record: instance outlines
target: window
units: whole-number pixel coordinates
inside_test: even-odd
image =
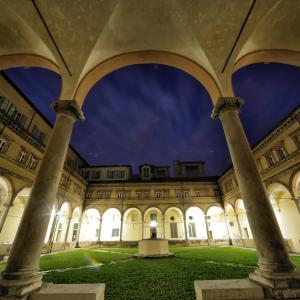
[[[107,178],[110,179],[121,179],[125,177],[125,171],[123,170],[108,170],[107,173]]]
[[[184,196],[185,198],[189,196],[189,192],[188,191],[184,191]]]
[[[214,189],[214,194],[215,196],[219,196],[220,195],[219,190]]]
[[[23,126],[24,126],[25,123],[27,118],[22,114],[18,111],[14,105],[12,105],[8,113],[8,114],[11,118],[13,120],[17,123]]]
[[[150,220],[153,221],[157,221],[157,214],[155,213],[150,213]]]
[[[118,237],[119,235],[119,229],[117,228],[113,228],[112,231],[112,237]]]
[[[110,192],[106,192],[108,193],[105,193],[105,199],[110,199]]]
[[[196,193],[195,191],[196,197],[200,197],[201,196],[201,192],[200,191],[196,191]]]
[[[276,161],[272,152],[268,152],[266,157],[269,164],[269,166],[274,166],[276,163]]]
[[[161,196],[161,192],[157,192],[155,193],[156,197],[156,198],[160,198]]]
[[[9,102],[7,98],[3,96],[0,96],[0,109],[5,111],[7,109],[8,105]]]
[[[177,223],[170,223],[170,226],[171,238],[178,238],[178,230]]]
[[[72,242],[75,242],[76,241],[79,227],[79,224],[78,223],[74,223],[73,226],[72,238]]]
[[[142,192],[137,192],[137,198],[142,198]]]
[[[117,198],[120,199],[124,198],[123,197],[123,193],[122,192],[118,192],[117,194]]]
[[[144,195],[145,198],[149,198],[149,192],[145,192]]]
[[[180,198],[181,196],[181,192],[180,191],[176,191],[176,198]]]
[[[144,169],[143,167],[143,177],[145,178],[149,178],[150,176],[150,168],[149,167],[145,167]]]
[[[5,150],[7,144],[6,140],[1,138],[0,141],[0,153],[3,153]]]
[[[134,222],[138,222],[138,213],[134,212],[136,213],[132,213],[131,217],[131,221]]]
[[[92,195],[91,193],[87,193],[86,196],[87,199],[89,199],[93,196]]]
[[[249,239],[249,235],[248,230],[247,228],[243,228],[244,237],[247,239]]]
[[[192,222],[188,224],[188,228],[189,236],[192,238],[196,238],[196,229],[195,224],[196,223]]]
[[[285,159],[287,156],[287,154],[283,145],[281,146],[280,146],[277,150],[278,155],[281,160]]]
[[[23,164],[25,160],[26,154],[24,151],[20,151],[17,161],[19,164]]]
[[[102,198],[103,197],[101,192],[98,192],[97,194],[97,198]]]
[[[98,171],[94,171],[93,174],[93,179],[100,179],[101,175],[101,171],[99,169]]]
[[[33,156],[32,155],[30,161],[28,165],[29,169],[35,170],[36,169],[36,165],[37,161],[35,157]]]
[[[35,124],[32,130],[32,134],[35,138],[41,142],[45,142],[44,141],[45,134],[39,130],[37,126]]]

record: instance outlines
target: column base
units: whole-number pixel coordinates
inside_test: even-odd
[[[28,278],[9,279],[5,279],[1,278],[0,281],[0,299],[25,299],[30,295],[39,289],[42,285],[42,275],[40,274],[35,275],[35,276]]]
[[[254,282],[264,287],[275,289],[300,289],[300,271],[296,269],[295,271],[278,273],[265,272],[258,269],[256,269],[254,273],[250,273],[249,275],[249,279],[253,282]]]

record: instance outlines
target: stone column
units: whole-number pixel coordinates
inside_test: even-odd
[[[204,215],[205,224],[206,228],[207,238],[208,245],[210,245],[210,241],[208,240],[210,240],[209,235],[208,224],[207,219],[207,215]]]
[[[219,117],[223,127],[229,150],[240,190],[247,212],[249,222],[256,245],[258,257],[258,269],[248,277],[253,280],[270,287],[275,287],[279,285],[284,288],[283,280],[289,278],[294,278],[298,277],[294,267],[289,258],[280,229],[266,192],[265,186],[259,173],[251,150],[238,115],[238,112],[243,103],[243,99],[232,97],[220,97],[216,103],[212,115],[213,118]],[[288,280],[285,286],[289,286]]]
[[[80,230],[81,232],[82,217],[83,216],[81,213],[81,216],[78,221],[78,230],[75,243],[75,248],[80,248],[79,244]]]
[[[142,214],[142,241],[144,238],[144,217]]]
[[[162,223],[163,227],[163,239],[167,238],[165,236],[165,215],[163,215],[162,217],[162,221],[163,225]]]
[[[186,221],[186,213],[184,210],[183,215],[184,227],[185,241],[189,240],[188,239],[187,228],[186,224],[187,226]]]
[[[73,127],[77,118],[83,121],[83,115],[75,100],[62,100],[51,104],[57,114],[57,118],[42,161],[34,184],[25,209],[14,241],[6,267],[2,274],[2,279],[0,282],[1,294],[17,298],[30,293],[42,285],[42,276],[39,272],[39,261],[42,248],[50,217],[49,208],[52,208],[57,194],[58,188]]]
[[[102,217],[100,217],[99,224],[98,240],[100,242],[101,241],[101,237],[102,223]]]
[[[70,216],[67,220],[67,226],[64,239],[64,250],[65,250],[68,237],[70,228],[71,221],[72,219]]]
[[[120,232],[120,243],[122,241],[122,237],[123,227],[123,214],[122,212],[121,217]]]
[[[241,227],[239,218],[237,214],[235,212],[235,217],[236,219],[239,232],[242,245],[242,246],[246,246],[245,245],[243,238],[242,228]]]

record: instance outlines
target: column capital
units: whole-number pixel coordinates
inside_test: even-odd
[[[57,114],[60,114],[61,113],[69,115],[75,118],[75,119],[79,119],[80,121],[84,121],[85,118],[81,109],[75,100],[60,100],[51,103],[51,106]]]
[[[213,109],[211,117],[214,118],[215,118],[219,117],[222,113],[226,111],[239,110],[242,105],[244,104],[244,100],[238,97],[219,97]]]

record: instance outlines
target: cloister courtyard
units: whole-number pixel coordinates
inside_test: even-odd
[[[225,246],[227,247],[171,247],[171,251],[175,253],[175,257],[164,259],[136,259],[132,256],[137,252],[137,248],[105,248],[81,249],[49,254],[42,256],[40,262],[40,268],[45,282],[60,283],[106,283],[105,299],[139,300],[158,299],[164,300],[171,299],[195,300],[195,293],[193,284],[194,280],[244,278],[255,269],[257,262],[256,250]],[[300,267],[300,256],[292,255],[291,259],[296,266]],[[6,264],[2,262],[0,266],[1,272]]]

